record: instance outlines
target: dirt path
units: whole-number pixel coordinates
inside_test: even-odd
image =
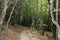
[[[39,40],[39,36],[37,32],[38,31],[34,31],[30,29],[25,28],[21,27],[23,28],[18,28],[13,30],[13,27],[11,30],[9,27],[7,34],[7,40]]]
[[[20,40],[19,37],[20,33],[25,29],[23,28],[8,28],[7,35],[7,40]]]
[[[36,32],[29,30],[24,30],[20,35],[20,40],[39,40],[39,36],[37,32],[35,31]]]
[[[44,36],[46,37],[40,36],[40,35],[36,30],[30,29],[23,27],[19,28],[9,28],[7,34],[7,40],[44,40],[48,40],[48,37]],[[45,38],[46,39],[44,39],[44,38]]]

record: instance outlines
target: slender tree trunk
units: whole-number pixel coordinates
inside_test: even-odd
[[[60,31],[59,33],[60,27],[59,29],[60,25],[58,23],[58,0],[56,0],[56,21],[55,21],[53,13],[53,9],[52,11],[53,7],[53,0],[50,0],[50,12],[52,20],[52,21],[56,26],[57,30],[56,31],[56,36],[57,34],[56,40],[60,39],[59,38],[58,35],[59,37]]]
[[[18,1],[19,0],[16,0],[14,6],[12,8],[12,12],[11,10],[10,17],[8,19],[7,24],[7,28],[10,21],[12,15],[15,7]]]
[[[56,21],[58,24],[58,0],[56,0]],[[59,33],[57,32],[59,32],[59,28],[56,28],[56,40],[60,39],[58,37]]]
[[[8,8],[8,4],[9,0],[4,0],[4,7],[1,14],[0,19],[0,24],[1,26],[5,17],[7,8]]]
[[[0,40],[7,40],[5,39],[6,35],[6,27],[3,26],[3,22],[6,14],[6,11],[8,7],[9,0],[4,0],[4,7],[1,14],[0,19]]]

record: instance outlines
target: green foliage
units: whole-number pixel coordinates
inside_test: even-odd
[[[45,31],[50,30],[51,31],[52,24],[51,19],[49,13],[49,9],[48,0],[19,0],[19,1],[16,6],[13,12],[10,22],[10,24],[15,25],[16,24],[30,27],[32,26],[32,23],[33,25],[37,30],[41,31]],[[7,13],[5,19],[7,21],[9,17],[10,13],[15,2],[14,0],[10,0],[11,3],[8,9],[7,8]],[[33,21],[34,21],[35,22],[33,22]],[[48,29],[47,30],[47,28],[48,28]]]

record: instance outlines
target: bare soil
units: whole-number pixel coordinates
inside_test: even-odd
[[[6,37],[7,35],[7,40],[48,40],[48,36],[44,35],[45,36],[41,36],[40,33],[36,32],[38,31],[31,28],[27,28],[22,26],[16,27],[18,28],[13,28],[13,25],[10,29],[9,27],[8,30]]]

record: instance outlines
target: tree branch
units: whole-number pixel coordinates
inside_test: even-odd
[[[58,0],[56,0],[56,20],[58,24]]]
[[[59,29],[59,25],[58,22],[54,20],[53,9],[52,11],[53,7],[53,0],[50,0],[50,12],[53,24],[54,23]]]
[[[12,12],[11,10],[10,17],[8,19],[7,24],[7,28],[10,21],[12,15],[15,7],[18,1],[16,0],[16,1],[13,7],[12,8]]]
[[[7,3],[8,5],[9,1],[10,0],[4,0],[4,7],[1,14],[0,19],[0,25],[2,25],[4,19],[6,14],[6,11],[8,7]]]
[[[53,0],[50,0],[50,12],[52,20],[52,21],[56,26],[56,40],[57,40],[60,38],[58,37],[60,33],[60,25],[58,23],[58,0],[56,0],[56,21],[54,20],[53,9],[52,11],[53,5]]]

